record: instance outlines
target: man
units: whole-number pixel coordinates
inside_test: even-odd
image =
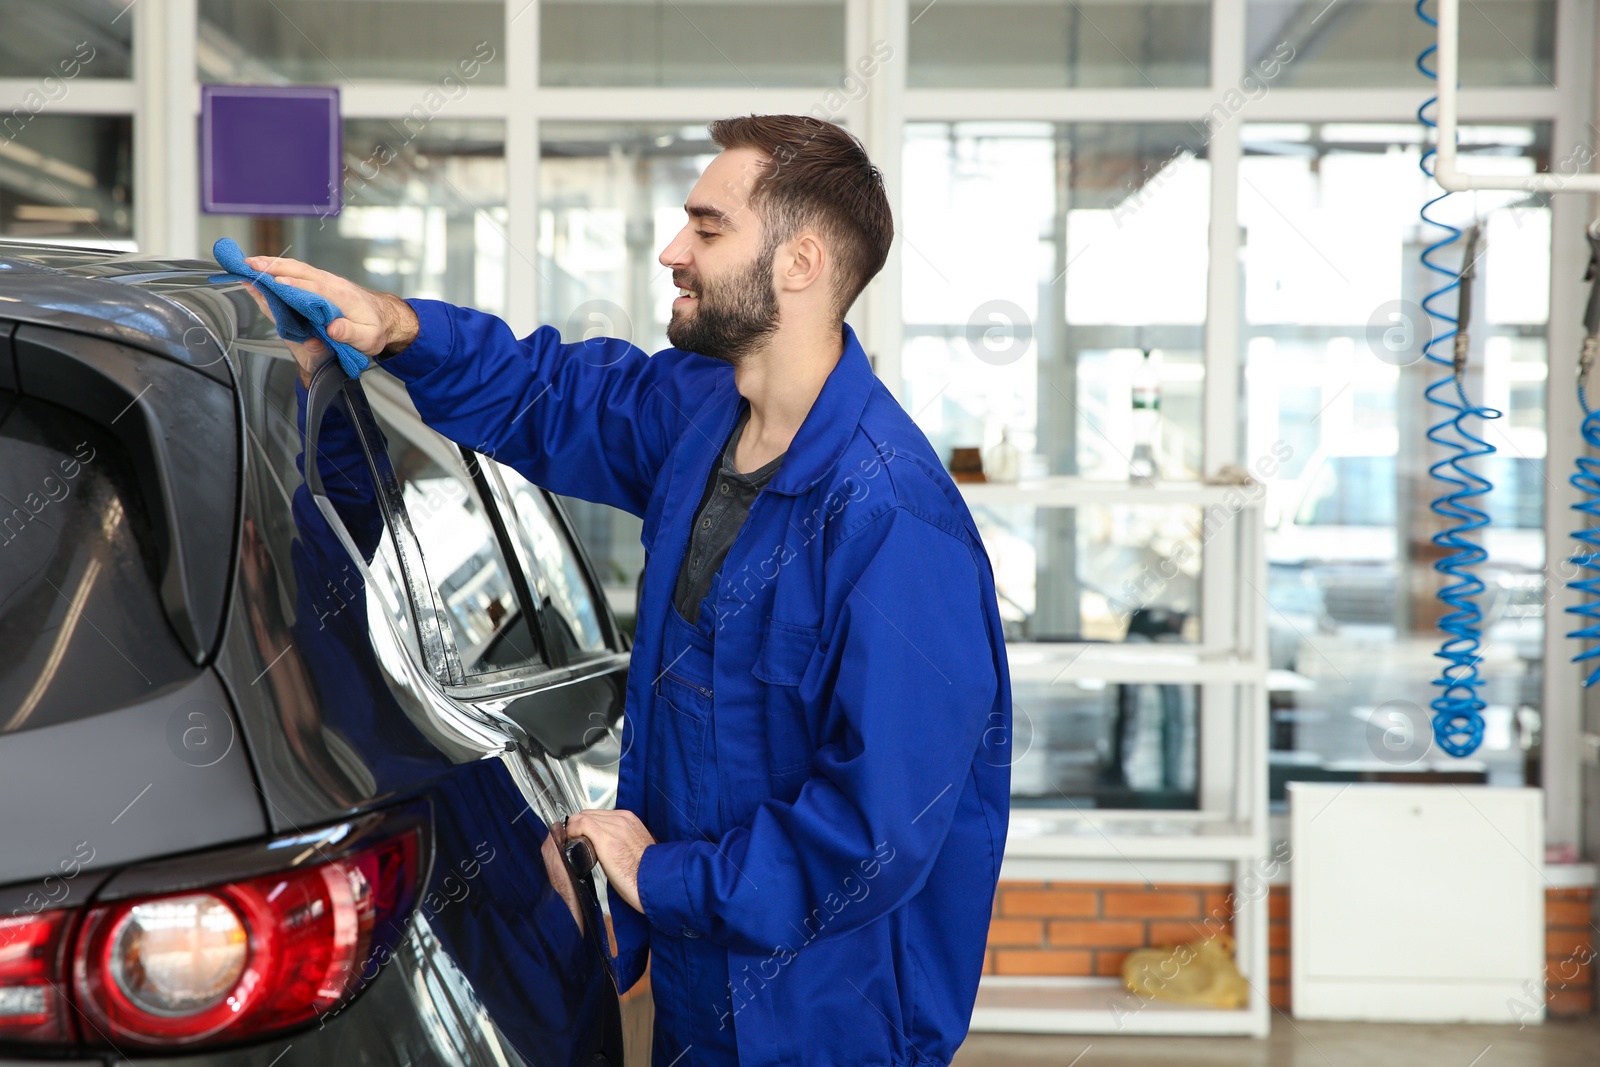
[[[446,304],[375,293],[295,261],[255,257],[249,265],[328,297],[345,312],[329,329],[404,381],[421,416],[444,435],[513,466],[538,485],[641,515],[647,556],[630,677],[617,809],[573,814],[567,832],[591,841],[611,889],[621,989],[628,990],[651,960],[656,1064],[946,1064],[965,1036],[975,996],[1008,820],[1011,695],[991,570],[969,513],[923,434],[879,381],[843,315],[886,259],[893,226],[880,175],[856,140],[833,124],[796,116],[748,116],[710,125],[720,152],[688,195],[685,226],[659,257],[679,287],[667,333],[674,346],[651,356],[618,339],[563,344],[550,326],[519,340],[499,318]],[[307,364],[328,358],[315,344]]]

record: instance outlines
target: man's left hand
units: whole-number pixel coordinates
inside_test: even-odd
[[[638,817],[630,811],[622,810],[590,809],[570,815],[566,825],[569,837],[582,837],[589,841],[612,889],[637,911],[643,912],[637,889],[637,872],[645,848],[657,843]]]

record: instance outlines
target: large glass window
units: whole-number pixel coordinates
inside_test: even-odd
[[[997,593],[1010,647],[1015,727],[1012,796],[1016,804],[1048,806],[1191,809],[1197,807],[1199,687],[1174,684],[1121,684],[1063,678],[1077,652],[1063,652],[1059,642],[1192,643],[1199,635],[1199,576],[1204,517],[1198,507],[1090,506],[1067,509],[987,502],[982,491],[969,493],[968,502],[994,568]]]
[[[1015,450],[1014,476],[1126,481],[1142,461],[1159,480],[1193,480],[1201,471],[1201,401],[1210,179],[1204,139],[1188,126],[971,122],[909,124],[906,130],[902,224],[903,402],[947,463],[974,448],[997,478],[1006,448]],[[1198,635],[1200,518],[1196,508],[1034,506],[976,486],[968,498],[993,562],[1007,635],[1012,641],[1191,641]],[[1043,674],[1014,677],[1016,703],[1032,734],[1026,762],[1015,779],[1018,798],[1115,806],[1194,807],[1194,692],[1187,687],[1062,686],[1043,651]],[[1181,559],[1160,582],[1145,581],[1161,564]]]
[[[958,122],[909,124],[906,131],[902,220],[904,337],[902,401],[947,461],[953,448],[991,449],[1004,436],[1023,454],[1022,473],[1125,480],[1138,445],[1151,447],[1158,477],[1186,480],[1199,475],[1203,323],[1205,317],[1209,172],[1205,145],[1192,126]],[[1143,380],[1155,391],[1161,417],[1152,423],[1136,412],[1135,384]]]
[[[1012,662],[1014,759],[1011,769],[1012,807],[1039,808],[1196,810],[1197,804],[1199,686],[1171,684],[1111,684],[1086,680],[1049,680],[1060,671],[1047,663],[1044,670],[1033,670],[1025,652],[1020,663]]]
[[[994,569],[1000,612],[1009,640],[1021,642],[1122,641],[1130,635],[1130,617],[1136,612],[1162,611],[1174,617],[1162,640],[1193,642],[1199,638],[1199,577],[1206,518],[1198,506],[1101,505],[1066,508],[1019,502],[1001,486],[995,495],[973,486],[964,493]],[[1054,519],[1073,538],[1069,543],[1042,535],[1055,532]],[[1070,568],[1070,580],[1064,580],[1063,568]]]
[[[1419,20],[1412,0],[1248,0],[1247,62],[1253,64],[1275,55],[1281,60],[1288,55],[1278,84],[1305,87],[1419,87],[1429,84],[1414,66],[1418,53],[1436,40],[1436,30]],[[1545,86],[1554,84],[1555,1],[1551,0],[1470,0],[1460,5],[1460,83],[1469,86]]]
[[[456,96],[476,85],[505,85],[504,38],[506,14],[501,0],[200,0],[197,52],[200,79],[207,82],[271,84],[284,82],[338,84],[362,81],[425,83],[443,95]]]
[[[0,235],[49,242],[62,241],[131,248],[133,232],[132,181],[132,120],[126,116],[33,114],[24,107],[0,118]]]
[[[541,319],[558,327],[568,344],[599,335],[625,338],[651,353],[669,345],[665,332],[676,290],[657,256],[684,224],[683,204],[702,170],[718,152],[702,125],[545,123],[542,127],[538,253]],[[624,625],[631,628],[638,580],[644,561],[638,518],[605,506],[569,498],[565,505],[601,576],[610,604]]]
[[[844,68],[845,4],[839,0],[541,0],[540,65],[542,83],[554,86],[833,86]]]
[[[684,223],[683,203],[703,169],[718,152],[703,125],[546,123],[542,127],[538,256],[541,318],[562,329],[564,341],[573,342],[598,333],[625,338],[651,352],[667,346],[666,329],[676,288],[656,257]]]
[[[1417,170],[1423,132],[1415,125],[1308,123],[1245,126],[1239,205],[1244,244],[1249,454],[1284,456],[1269,498],[1269,621],[1273,673],[1273,789],[1280,799],[1285,779],[1453,773],[1501,784],[1520,784],[1541,705],[1544,598],[1542,520],[1550,237],[1548,201],[1515,191],[1452,195],[1432,209],[1438,219],[1458,227],[1483,225],[1466,389],[1474,401],[1505,412],[1481,430],[1497,453],[1473,467],[1495,484],[1483,502],[1493,521],[1481,541],[1490,558],[1482,565],[1486,741],[1473,760],[1454,760],[1431,745],[1430,707],[1441,670],[1436,533],[1444,527],[1428,506],[1442,491],[1428,467],[1448,454],[1425,437],[1444,410],[1424,401],[1423,390],[1447,371],[1421,358],[1430,327],[1419,303],[1439,281],[1419,267],[1418,254],[1445,232],[1418,219],[1418,207],[1438,190]],[[1531,175],[1550,154],[1548,127],[1525,124],[1461,129],[1464,166],[1479,172]],[[1452,270],[1460,265],[1460,242],[1439,254]],[[1454,314],[1456,295],[1437,305]]]
[[[496,120],[345,120],[343,206],[338,216],[251,219],[243,216],[202,215],[200,236],[206,248],[223,235],[234,237],[249,253],[280,254],[303,260],[372,288],[418,297],[442,299],[504,315],[508,245],[505,235],[507,181],[502,123]]]
[[[1059,3],[1025,0],[909,0],[907,83],[913,87],[948,88],[1182,87],[1208,84],[1211,12],[1209,0],[1168,0],[1156,3],[1130,3],[1125,0],[1085,0]]]
[[[0,36],[0,78],[38,79],[38,99],[51,104],[64,97],[73,78],[128,78],[132,70],[132,39],[134,18],[126,17],[129,4],[113,0],[0,0],[0,25],[6,29]]]

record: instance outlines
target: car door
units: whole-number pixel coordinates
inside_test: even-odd
[[[614,988],[607,994],[592,978],[610,965],[592,857],[568,846],[560,818],[587,805],[588,792],[569,760],[608,736],[591,724],[619,718],[626,656],[611,646],[613,628],[594,615],[579,635],[547,612],[534,590],[551,588],[547,576],[528,570],[528,555],[497,504],[500,482],[491,487],[482,461],[430,430],[386,379],[372,375],[370,391],[331,363],[314,378],[307,401],[306,456],[324,455],[323,423],[335,409],[353,425],[371,475],[388,539],[379,550],[363,552],[348,529],[340,538],[370,564],[377,587],[389,576],[387,595],[376,596],[388,617],[371,621],[411,635],[407,650],[428,682],[418,690],[440,723],[457,725],[461,737],[501,738],[500,758],[467,765],[429,788],[438,827],[436,865],[446,872],[422,903],[435,934],[467,973],[494,1020],[523,1049],[548,1048],[563,1040],[573,1018],[597,1019],[614,1028],[617,1009]],[[316,463],[305,464],[307,486],[324,512],[338,516],[338,488],[324,485]],[[566,904],[587,949],[579,958],[548,912],[557,897]],[[506,807],[503,782],[478,768],[495,762],[507,769],[523,810]],[[522,830],[539,825],[532,848]],[[528,921],[543,910],[546,921]]]
[[[371,374],[360,385],[378,427],[386,435],[388,456],[431,583],[435,610],[442,614],[440,681],[451,696],[512,720],[541,751],[559,762],[579,782],[579,807],[608,806],[614,797],[628,659],[625,639],[600,592],[596,577],[558,500],[508,467],[449,442],[423,423],[399,382]],[[502,612],[503,625],[491,632],[484,626],[491,611]]]
[[[579,691],[568,695],[564,711],[538,710],[531,705],[513,708],[521,723],[565,755],[581,786],[586,807],[612,807],[615,801],[618,767],[622,749],[622,717],[627,678],[627,640],[605,600],[599,578],[578,539],[574,526],[559,498],[534,485],[513,469],[497,462],[483,461],[481,473],[485,491],[505,518],[513,548],[529,576],[529,586],[545,618],[552,621],[550,644],[565,662],[583,672]]]
[[[620,718],[627,663],[623,640],[603,599],[595,594],[592,572],[555,500],[514,473],[450,442],[420,421],[399,383],[375,375],[355,383],[332,377],[323,368],[308,399],[308,437],[314,437],[320,415],[335,394],[349,406],[375,479],[403,600],[404,624],[420,669],[433,680],[443,711],[454,709],[473,723],[493,725],[514,741],[523,735],[558,761],[598,744]],[[327,497],[309,465],[306,474],[314,496]]]

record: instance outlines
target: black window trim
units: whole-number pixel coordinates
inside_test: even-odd
[[[443,686],[460,685],[465,679],[448,625],[435,598],[424,567],[420,544],[403,504],[402,491],[380,438],[375,440],[377,428],[365,395],[356,380],[348,379],[337,361],[328,361],[314,374],[307,393],[305,451],[308,457],[316,456],[322,418],[328,406],[342,397],[374,479],[377,500],[386,527],[395,546],[402,582],[405,586],[425,671]],[[311,461],[304,464],[307,491],[344,541],[349,537],[323,486],[318,463]]]
[[[527,627],[538,643],[543,663],[550,669],[566,668],[570,662],[560,641],[555,640],[548,628],[555,623],[543,609],[542,602],[529,583],[537,567],[537,562],[527,557],[519,541],[512,535],[502,508],[503,498],[495,492],[498,487],[487,478],[484,457],[458,444],[457,451],[488,518],[496,539],[500,543],[502,555],[511,571],[511,581],[525,618],[535,624]]]
[[[541,564],[524,550],[521,539],[509,534],[513,523],[521,523],[511,499],[511,492],[502,472],[509,469],[530,486],[545,501],[565,550],[577,563],[588,594],[595,608],[606,652],[626,652],[628,648],[610,610],[596,572],[559,497],[543,487],[533,483],[504,463],[469,452],[478,461],[495,505],[505,516],[504,520],[508,533],[526,559],[527,570],[548,582],[552,580]],[[551,618],[550,625],[566,626],[565,619]],[[564,645],[547,631],[547,638],[552,645]],[[586,653],[581,662],[605,653]]]

